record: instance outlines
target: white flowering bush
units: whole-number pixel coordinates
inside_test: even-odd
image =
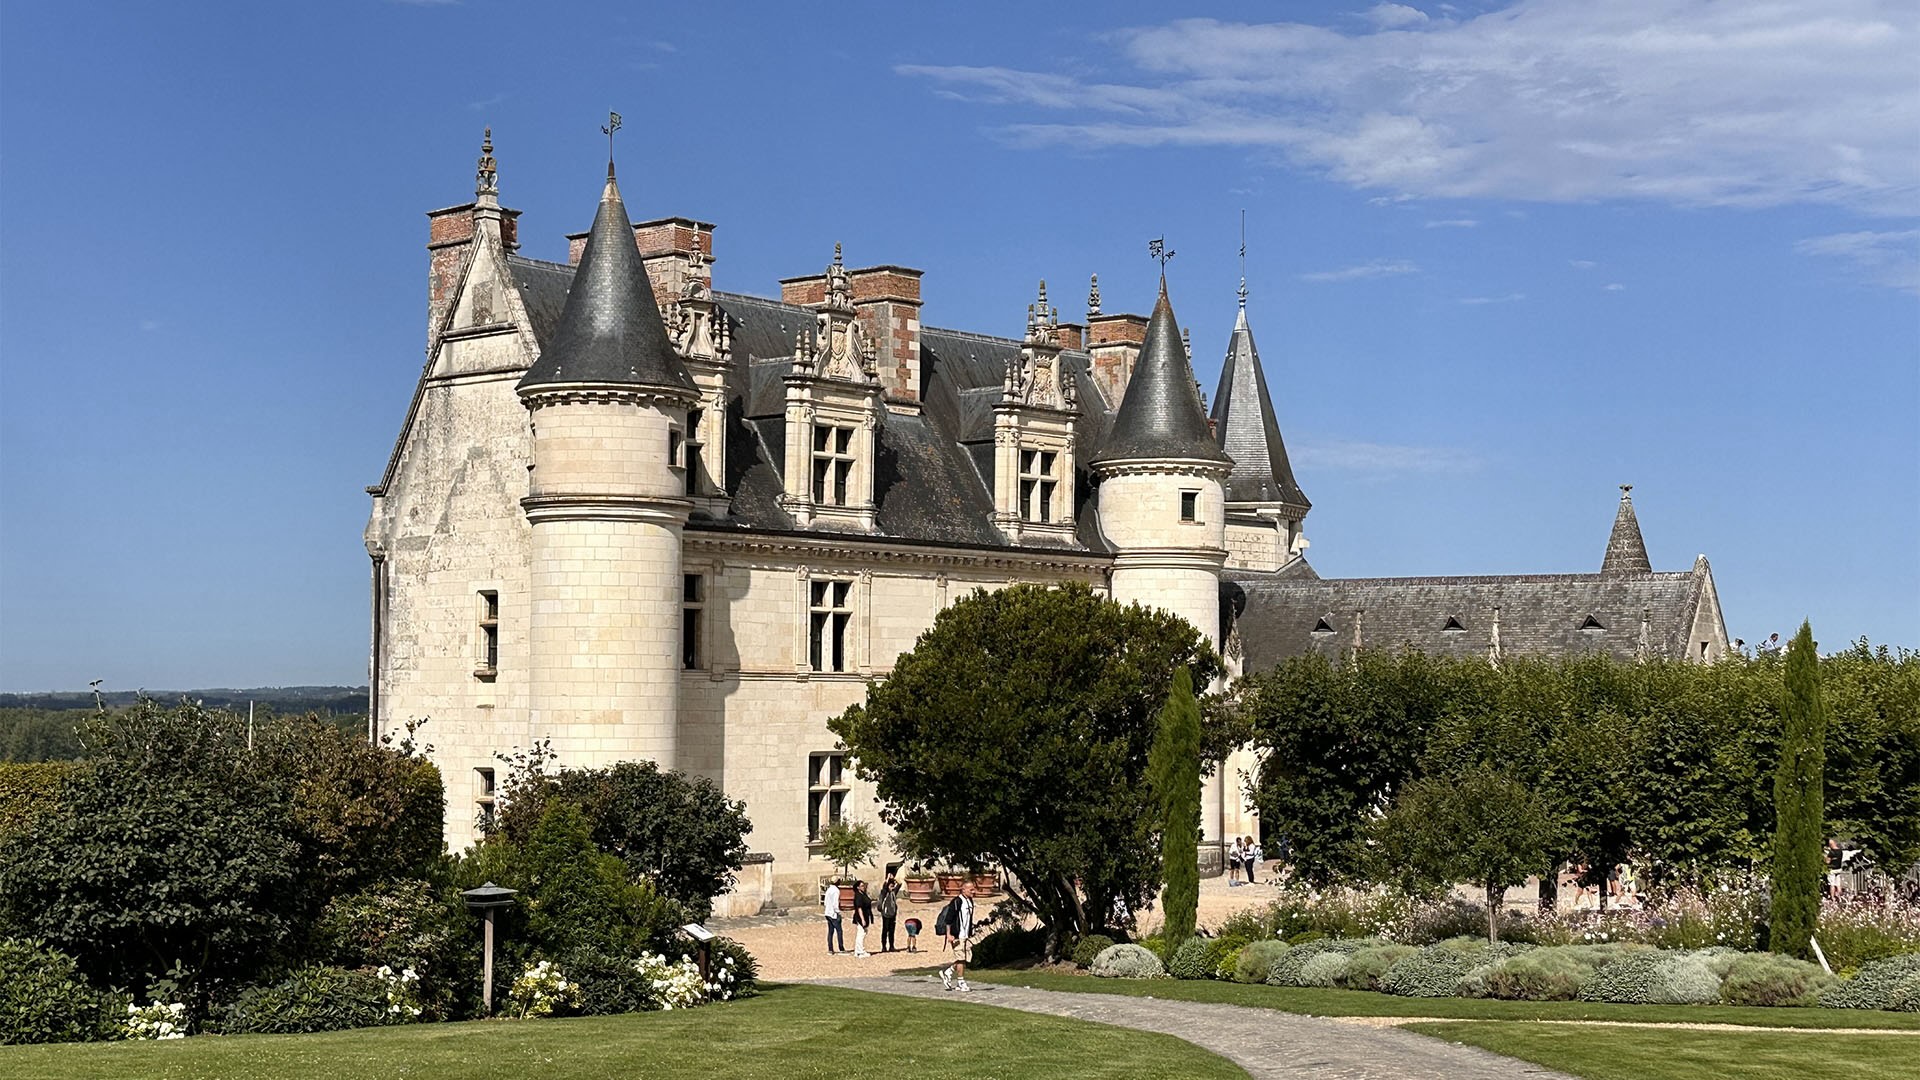
[[[514,982],[509,992],[509,1002],[514,1015],[525,1018],[564,1016],[575,1010],[579,1005],[580,989],[577,984],[569,981],[561,970],[550,961],[540,960],[527,968]]]
[[[129,1003],[125,1027],[127,1039],[157,1040],[180,1039],[186,1036],[186,1009],[183,1003],[164,1003],[157,1001],[145,1006]]]
[[[668,960],[664,955],[644,951],[634,963],[635,970],[652,985],[655,994],[663,1009],[688,1008],[704,1003],[709,993],[709,983],[703,979],[697,965],[691,958],[684,955],[676,962]]]
[[[402,1023],[419,1018],[425,1010],[420,995],[420,976],[414,967],[408,966],[397,971],[388,965],[381,965],[375,973],[386,985],[387,1012],[394,1023]]]

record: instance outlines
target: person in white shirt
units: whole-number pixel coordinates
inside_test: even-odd
[[[946,922],[946,943],[955,950],[956,959],[940,973],[944,989],[971,992],[965,977],[965,970],[972,957],[971,939],[974,929],[974,885],[969,881],[962,885],[960,895],[950,902]]]
[[[1255,884],[1257,880],[1256,873],[1259,863],[1263,860],[1263,852],[1258,840],[1247,836],[1243,854],[1247,873],[1247,884]]]
[[[826,923],[826,941],[829,955],[846,951],[845,943],[841,920],[841,889],[837,883],[829,882],[825,889],[823,897],[823,912]]]

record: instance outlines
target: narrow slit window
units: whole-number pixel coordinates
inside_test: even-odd
[[[1199,523],[1199,509],[1198,502],[1200,492],[1189,490],[1180,492],[1180,522],[1185,523]]]
[[[704,627],[705,580],[703,575],[686,573],[683,577],[683,615],[681,648],[683,670],[696,670],[704,666],[702,639]]]
[[[497,671],[499,659],[499,599],[497,591],[483,590],[478,593],[479,609],[477,626],[478,632],[478,647],[476,659],[476,677],[489,678]]]

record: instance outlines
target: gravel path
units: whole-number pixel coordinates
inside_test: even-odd
[[[1236,1062],[1257,1080],[1573,1080],[1565,1074],[1487,1052],[1393,1029],[1348,1024],[1258,1008],[1113,995],[1057,992],[990,984],[977,985],[971,994],[948,993],[931,977],[819,979],[824,985],[1014,1009],[1173,1035]]]

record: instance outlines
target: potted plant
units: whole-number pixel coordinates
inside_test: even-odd
[[[996,870],[975,870],[971,875],[977,894],[985,896],[997,895],[1000,891],[999,875]]]
[[[881,843],[868,822],[842,819],[831,822],[821,835],[821,853],[836,866],[835,885],[851,886],[857,880],[851,871],[858,865],[871,865],[873,855]],[[852,910],[854,895],[851,888],[843,888],[840,897],[842,910]]]
[[[916,903],[930,903],[934,899],[937,882],[935,875],[918,864],[914,864],[902,877],[908,901]]]
[[[908,863],[902,879],[907,900],[914,903],[929,903],[934,900],[937,881],[935,875],[928,867],[937,857],[937,852],[919,840],[917,834],[904,830],[895,834],[895,849]]]
[[[969,875],[966,871],[949,866],[948,868],[940,871],[937,875],[941,895],[948,897],[958,896],[964,883],[969,880]]]

